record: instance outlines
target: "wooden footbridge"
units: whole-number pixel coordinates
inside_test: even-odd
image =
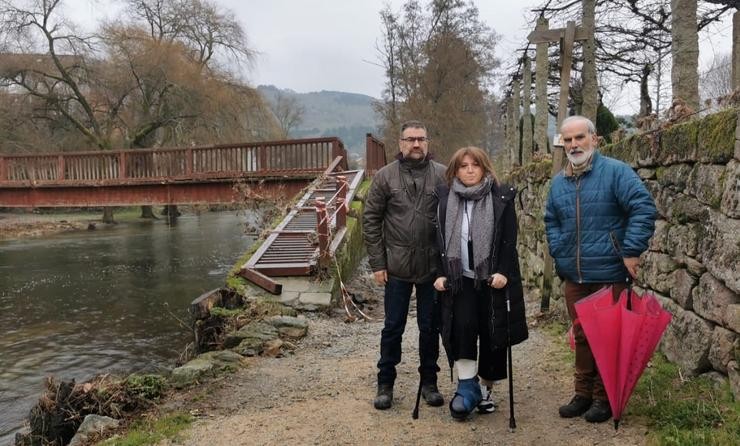
[[[245,184],[262,196],[292,196],[305,189],[304,193],[283,220],[242,268],[240,275],[273,293],[279,294],[282,287],[270,277],[309,275],[326,266],[344,237],[348,207],[366,174],[372,174],[386,163],[384,145],[369,133],[366,137],[365,169],[348,170],[347,153],[339,138],[319,138],[191,148],[56,153],[50,154],[0,156],[0,207],[72,207],[232,203],[241,199],[238,185]]]
[[[73,207],[233,203],[240,198],[235,184],[246,184],[262,195],[294,195],[327,169],[339,157],[339,162],[334,168],[347,170],[347,154],[342,142],[337,138],[315,138],[204,147],[56,153],[27,155],[0,155],[0,207]]]

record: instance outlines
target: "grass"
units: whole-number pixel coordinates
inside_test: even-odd
[[[676,365],[668,362],[662,354],[656,353],[650,365],[643,374],[627,406],[626,416],[641,418],[651,429],[647,444],[652,445],[687,446],[692,445],[740,445],[740,402],[734,401],[728,383],[720,385],[705,377],[684,378]]]
[[[112,438],[100,443],[103,446],[139,446],[155,444],[165,439],[177,439],[179,434],[193,422],[194,418],[188,414],[182,413],[174,413],[155,420],[138,420],[131,425],[125,436]]]

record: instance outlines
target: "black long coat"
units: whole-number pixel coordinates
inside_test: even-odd
[[[518,254],[516,247],[518,226],[514,201],[517,191],[511,186],[494,184],[491,192],[493,196],[494,222],[491,256],[491,270],[488,274],[501,273],[507,278],[507,285],[502,289],[495,289],[483,284],[490,289],[493,316],[488,328],[491,332],[492,348],[504,348],[508,346],[506,293],[508,290],[510,301],[510,324],[509,329],[511,346],[522,342],[528,338],[528,332]],[[453,307],[453,296],[451,292],[439,293],[441,332],[442,339],[451,367],[453,362],[451,346]],[[445,272],[447,268],[446,250],[444,237],[446,212],[449,188],[445,183],[434,189],[438,198],[437,227],[437,238],[441,253],[439,267]]]

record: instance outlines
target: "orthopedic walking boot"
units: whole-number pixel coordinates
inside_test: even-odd
[[[478,406],[482,399],[481,389],[478,382],[478,377],[467,379],[462,379],[458,380],[458,386],[454,396],[449,405],[451,416],[457,420],[465,420],[471,412]]]
[[[388,409],[392,406],[393,396],[393,384],[378,384],[377,394],[374,400],[374,407],[379,410],[384,410]]]
[[[592,399],[576,394],[571,400],[568,404],[564,405],[559,408],[559,415],[564,418],[571,418],[583,415],[591,406],[592,402]]]
[[[493,413],[496,408],[493,400],[492,393],[492,387],[481,384],[480,385],[482,395],[482,399],[477,408],[478,412],[482,414]]]
[[[433,384],[424,384],[421,389],[424,400],[428,405],[436,407],[444,405],[444,399],[438,389],[437,384],[431,383]]]
[[[594,423],[599,423],[604,422],[610,419],[612,415],[611,409],[608,401],[604,400],[594,400],[590,408],[585,412],[583,416],[586,421]]]

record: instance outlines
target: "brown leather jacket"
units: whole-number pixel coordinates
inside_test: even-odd
[[[444,178],[445,166],[434,161],[426,160],[416,163],[396,160],[379,170],[375,176],[366,200],[363,218],[363,234],[369,258],[370,266],[373,271],[386,270],[390,276],[406,281],[417,283],[433,280],[436,276],[438,252],[435,233],[437,200],[434,191],[436,186],[445,182]]]

